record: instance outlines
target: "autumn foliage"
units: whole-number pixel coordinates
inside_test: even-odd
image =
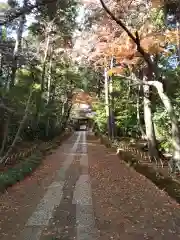
[[[143,61],[142,55],[138,53],[136,44],[129,37],[117,24],[112,21],[105,14],[98,22],[99,28],[97,28],[96,35],[95,51],[91,52],[91,55],[89,56],[89,60],[94,63],[96,67],[103,67],[107,65],[112,56],[115,58],[117,63],[124,63],[128,65],[136,65]],[[180,38],[180,33],[176,30],[159,29],[149,20],[149,16],[147,16],[147,8],[144,12],[144,21],[139,23],[139,27],[135,26],[130,26],[129,28],[135,37],[137,32],[138,34],[140,44],[144,51],[152,55],[162,54],[166,56],[172,54],[167,49],[167,45],[176,43],[178,38]],[[145,1],[126,1],[120,0],[122,1],[105,1],[111,10],[118,18],[119,15],[122,20],[126,21],[124,16],[131,13],[132,9],[139,6],[140,7]],[[155,0],[151,2],[148,8],[149,12],[151,9],[158,8],[164,3],[160,0]],[[110,71],[112,73],[117,73],[122,72],[122,66],[121,69],[115,68]]]

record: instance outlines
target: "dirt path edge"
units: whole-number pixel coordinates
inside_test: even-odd
[[[131,167],[144,176],[150,180],[160,189],[166,192],[169,196],[175,200],[180,204],[180,182],[172,176],[164,176],[158,169],[151,166],[148,166],[148,164],[142,163],[137,160],[133,155],[122,150],[117,150],[108,139],[106,136],[100,135],[95,134],[98,139],[99,137],[99,141],[103,144],[108,148],[112,148],[113,150],[117,152],[118,157],[122,160],[130,167]]]
[[[54,150],[58,147],[66,140],[72,135],[72,132],[63,132],[59,137],[55,137],[52,141],[45,143],[47,144],[42,143],[38,150],[37,150],[30,155],[30,156],[25,159],[21,159],[19,163],[5,171],[1,173],[0,174],[0,194],[2,194],[9,188],[16,184],[16,183],[21,181],[32,174],[41,164],[44,157],[45,156],[49,155],[53,152],[51,151]]]

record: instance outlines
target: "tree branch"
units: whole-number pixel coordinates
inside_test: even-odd
[[[112,19],[113,20],[121,27],[123,28],[123,29],[134,42],[135,43],[137,47],[137,51],[142,55],[144,59],[147,63],[148,65],[157,76],[157,70],[155,65],[151,59],[149,54],[141,47],[139,37],[137,31],[136,33],[136,37],[134,36],[121,20],[116,18],[114,15],[105,4],[103,0],[100,0],[101,4],[104,9]]]
[[[154,86],[157,90],[159,92],[164,92],[163,85],[161,82],[157,81],[145,81],[138,78],[132,79],[132,78],[121,75],[118,75],[118,76],[131,81],[134,82],[136,82],[130,86],[141,85],[145,85]]]
[[[141,47],[140,44],[140,40],[139,35],[137,30],[136,33],[134,34],[136,34],[137,48]]]

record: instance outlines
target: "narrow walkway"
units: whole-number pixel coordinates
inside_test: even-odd
[[[78,240],[96,240],[117,239],[128,240],[155,239],[159,240],[180,239],[180,210],[179,205],[164,193],[155,187],[151,182],[128,167],[111,151],[100,145],[97,139],[91,135],[87,136],[86,132],[81,131],[76,133],[53,153],[44,160],[42,166],[28,178],[11,188],[4,194],[0,196],[0,240],[7,240],[13,239],[20,240],[69,240],[73,239]]]

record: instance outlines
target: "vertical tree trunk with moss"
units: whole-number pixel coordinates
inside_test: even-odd
[[[149,154],[152,160],[153,160],[154,156],[157,160],[158,159],[158,155],[157,144],[155,135],[154,126],[152,119],[151,103],[150,98],[150,86],[145,85],[143,86],[144,98],[144,117],[146,132],[146,136],[148,143]]]
[[[151,81],[146,83],[153,86],[156,88],[160,98],[161,98],[163,105],[164,103],[165,108],[167,111],[171,120],[172,130],[172,145],[173,149],[172,154],[172,160],[170,161],[171,171],[174,172],[178,169],[179,172],[180,170],[180,132],[178,124],[178,121],[176,116],[171,102],[169,98],[165,92],[164,93],[163,85],[161,82],[155,81]]]
[[[146,135],[143,128],[141,121],[140,110],[140,94],[141,86],[138,86],[137,101],[136,110],[137,108],[137,122],[141,133],[141,137],[142,139],[146,139]]]

